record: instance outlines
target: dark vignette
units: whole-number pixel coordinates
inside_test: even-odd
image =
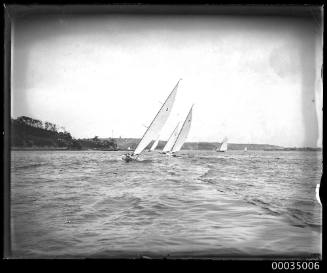
[[[55,16],[61,14],[83,16],[91,16],[111,13],[114,14],[136,14],[141,16],[154,15],[160,16],[169,14],[180,15],[215,15],[219,14],[239,16],[259,16],[300,17],[304,19],[321,21],[321,5],[309,6],[288,6],[288,9],[282,6],[252,6],[230,5],[218,6],[210,5],[210,7],[202,6],[178,5],[180,6],[164,6],[128,5],[99,6],[71,5],[64,5],[63,1],[58,1],[52,4],[59,3],[62,5],[43,5],[33,2],[37,5],[18,5],[15,3],[3,7],[4,11],[4,74],[4,135],[4,182],[3,186],[4,196],[3,200],[4,210],[4,257],[10,257],[11,253],[10,228],[10,128],[9,124],[10,116],[10,96],[11,92],[10,88],[11,84],[10,78],[11,58],[11,22],[15,19],[24,17],[25,20],[37,17],[41,19],[50,15]],[[321,180],[320,194],[322,203],[324,204],[325,189],[323,181],[325,177],[325,163],[323,160],[323,174]],[[326,235],[323,231],[323,260],[325,260],[325,240]],[[293,257],[273,257],[277,260],[291,259]],[[323,208],[323,226],[326,226],[324,214]],[[152,261],[144,261],[149,265]],[[104,2],[100,1],[96,4],[103,4]],[[323,149],[323,158],[325,158],[325,152]],[[269,257],[260,257],[264,260]],[[246,261],[240,261],[242,265]],[[242,257],[233,257],[237,259]],[[191,260],[184,260],[183,262],[189,261]],[[270,262],[268,267],[264,268],[270,268]],[[223,261],[228,263],[229,261]]]

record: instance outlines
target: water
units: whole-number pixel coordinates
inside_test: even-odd
[[[36,258],[70,258],[74,257],[107,258],[119,257],[134,258],[145,256],[152,258],[170,257],[174,258],[185,257],[235,258],[244,257],[321,257],[322,210],[315,197],[315,188],[321,177],[321,152],[301,152],[229,151],[225,154],[211,151],[180,151],[180,158],[169,157],[156,152],[144,153],[143,161],[126,163],[120,159],[123,152],[79,151],[13,151],[11,161],[11,221],[13,257]]]

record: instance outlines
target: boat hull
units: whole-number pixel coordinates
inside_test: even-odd
[[[166,156],[176,157],[176,154],[172,152],[164,152],[162,153],[168,155]]]
[[[126,162],[127,162],[127,163],[132,161],[136,161],[138,160],[137,156],[135,156],[128,154],[124,154],[121,159]]]

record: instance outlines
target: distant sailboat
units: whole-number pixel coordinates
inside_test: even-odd
[[[247,151],[247,147],[245,147],[244,149],[245,153]]]
[[[219,148],[216,149],[217,152],[226,152],[228,148],[227,138],[224,138],[224,141],[223,139],[222,143]]]
[[[122,159],[128,162],[132,160],[136,160],[137,158],[143,151],[153,139],[157,139],[159,136],[160,132],[167,120],[171,112],[175,99],[178,86],[180,80],[179,80],[174,88],[171,92],[162,106],[145,132],[143,136],[132,154],[126,154],[122,156]]]
[[[154,142],[149,151],[154,151],[156,148],[159,142],[159,138],[161,137],[158,137]]]
[[[317,184],[316,187],[316,198],[319,204],[322,205],[320,198],[320,184]]]
[[[162,151],[162,153],[166,153],[170,151],[172,148],[175,142],[178,135],[179,123],[178,123],[173,132],[170,136],[167,142]]]
[[[180,150],[182,147],[189,133],[191,125],[192,119],[192,112],[193,104],[187,116],[179,133],[171,149],[168,153],[174,156],[174,153]]]

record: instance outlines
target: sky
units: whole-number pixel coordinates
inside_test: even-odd
[[[322,146],[322,85],[321,78],[322,52],[321,31],[317,22],[298,18],[215,16],[177,16],[123,15],[79,16],[62,14],[53,16],[16,19],[13,25],[12,40],[12,73],[11,114],[13,118],[24,115],[63,126],[76,138],[103,137],[131,137],[140,138],[177,82],[181,78],[172,112],[161,134],[161,140],[167,140],[179,120],[183,122],[192,104],[194,104],[192,125],[187,141],[202,141],[219,142],[226,136],[231,143],[247,143],[270,144],[291,147]]]

